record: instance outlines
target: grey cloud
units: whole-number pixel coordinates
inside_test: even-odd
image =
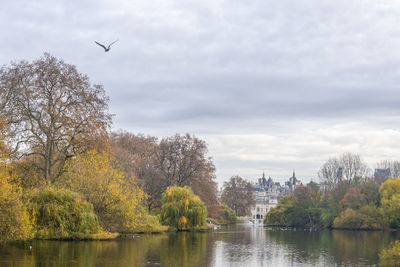
[[[378,133],[387,128],[397,130],[400,97],[398,93],[400,53],[400,29],[397,22],[400,14],[400,5],[393,1],[270,1],[124,1],[33,1],[17,0],[4,3],[0,12],[0,29],[2,33],[2,51],[0,61],[4,65],[12,60],[35,59],[46,51],[75,65],[90,77],[92,82],[103,84],[111,99],[110,108],[116,114],[114,127],[157,135],[172,134],[176,132],[190,132],[208,137],[212,135],[266,133],[276,136],[287,135],[297,140],[305,121],[310,123],[317,133],[315,139],[325,135],[317,130],[353,122],[373,127]],[[268,164],[279,174],[289,165],[287,155],[277,156],[277,161],[268,163],[267,155],[259,162],[249,163],[240,158],[224,158],[222,150],[212,151],[218,168],[233,172],[235,164],[247,173],[255,173],[245,168]],[[339,152],[341,147],[349,147],[341,140],[347,137],[344,131],[337,131],[321,143],[310,142],[310,149],[300,145],[293,155],[311,160],[305,155],[310,154]],[[107,55],[94,44],[94,40],[107,42],[120,39]],[[308,173],[317,167],[303,162],[296,166]],[[387,155],[394,152],[389,147],[394,145],[381,140]],[[363,147],[368,141],[355,139],[353,143]],[[284,141],[278,138],[278,143],[285,147]],[[371,156],[372,151],[359,149]],[[225,146],[234,146],[232,139]],[[314,136],[312,132],[302,132],[307,135]],[[384,139],[385,134],[376,134]]]

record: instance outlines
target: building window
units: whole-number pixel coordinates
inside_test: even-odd
[[[257,212],[259,212],[259,210],[261,209],[257,208]]]
[[[263,215],[261,215],[261,219],[263,219]]]

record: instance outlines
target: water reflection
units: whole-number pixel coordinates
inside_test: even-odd
[[[78,242],[56,241],[33,241],[29,243],[9,243],[5,245],[0,245],[0,266],[182,266],[186,267],[199,266],[317,266],[342,265],[373,265],[378,263],[378,255],[381,250],[394,240],[399,238],[399,234],[390,232],[344,231],[312,231],[300,229],[293,230],[281,229],[266,229],[261,227],[243,226],[233,226],[211,233],[169,233],[154,235],[141,235],[113,241],[94,241]],[[32,244],[32,251],[28,248]]]

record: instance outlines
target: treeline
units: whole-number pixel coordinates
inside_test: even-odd
[[[109,232],[141,231],[151,231],[166,230],[160,223],[180,229],[204,226],[206,215],[221,219],[226,209],[218,205],[214,165],[209,157],[206,143],[192,135],[176,135],[159,140],[153,136],[136,135],[124,131],[110,133],[112,117],[108,110],[109,100],[102,86],[90,83],[89,78],[78,72],[76,68],[46,53],[41,59],[30,62],[22,61],[0,68],[0,239],[59,238],[102,238],[110,236]],[[179,199],[171,197],[175,193],[184,198]],[[171,218],[171,214],[179,217]]]
[[[384,229],[400,227],[400,178],[390,178],[380,175],[370,178],[367,166],[358,155],[347,153],[338,158],[330,158],[321,168],[320,177],[323,182],[319,184],[311,182],[305,186],[298,186],[293,194],[283,197],[276,208],[270,210],[263,222],[268,225],[274,225],[300,227],[352,229]],[[384,161],[377,165],[386,167],[386,174],[395,173],[396,169],[392,171],[389,167],[397,166],[397,162]]]

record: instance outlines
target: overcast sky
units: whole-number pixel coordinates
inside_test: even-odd
[[[352,1],[283,1],[235,1],[205,0],[199,1],[133,0],[94,1],[14,0],[2,2],[0,12],[0,65],[8,64],[12,61],[37,59],[46,52],[77,66],[79,71],[88,75],[93,83],[103,84],[111,100],[109,109],[115,114],[113,128],[163,137],[179,133],[190,133],[205,140],[209,146],[209,154],[214,160],[220,185],[232,175],[238,175],[255,181],[263,172],[281,182],[290,177],[294,168],[298,178],[304,181],[317,180],[318,169],[327,159],[347,152],[358,153],[373,170],[376,162],[385,159],[400,159],[400,2],[368,0]],[[107,54],[93,42],[110,43],[119,40]]]

